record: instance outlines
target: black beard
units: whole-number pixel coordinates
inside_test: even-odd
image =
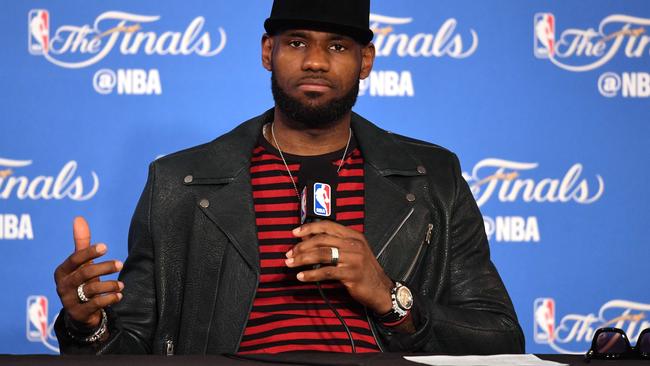
[[[343,117],[346,113],[350,112],[356,101],[359,91],[359,82],[357,81],[345,95],[340,98],[332,100],[320,106],[312,106],[306,105],[297,99],[289,95],[278,84],[273,71],[271,76],[272,86],[272,92],[276,106],[288,117],[290,123],[295,121],[298,125],[292,127],[300,129],[326,129],[332,126]],[[317,97],[319,93],[307,93],[308,97]]]

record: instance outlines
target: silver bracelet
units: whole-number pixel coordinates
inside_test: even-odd
[[[84,343],[93,343],[97,341],[102,338],[107,331],[108,330],[107,323],[108,322],[107,315],[104,309],[100,309],[102,317],[99,327],[93,333],[86,337],[80,337],[76,336],[68,329],[68,334],[73,340]]]

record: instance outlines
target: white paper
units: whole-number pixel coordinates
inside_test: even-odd
[[[542,360],[534,355],[530,354],[505,354],[501,355],[479,356],[404,356],[406,360],[423,364],[435,366],[523,366],[558,366],[566,364]]]

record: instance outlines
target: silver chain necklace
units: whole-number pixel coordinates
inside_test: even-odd
[[[274,121],[271,124],[271,132],[273,140],[279,152],[281,158],[288,173],[294,188],[296,194],[299,200],[301,196],[297,188],[295,181],[284,156],[281,147],[277,141],[276,136],[274,130]],[[341,169],[343,165],[351,140],[352,135],[352,131],[350,127],[347,143],[338,167],[337,174]],[[264,132],[266,132],[267,124],[264,127]]]

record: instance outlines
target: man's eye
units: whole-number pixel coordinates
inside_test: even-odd
[[[296,48],[304,47],[305,45],[305,43],[301,41],[293,40],[295,41],[290,41],[289,44],[291,47]]]
[[[334,44],[330,46],[330,49],[335,51],[338,52],[342,52],[346,50],[347,48],[341,44]]]

